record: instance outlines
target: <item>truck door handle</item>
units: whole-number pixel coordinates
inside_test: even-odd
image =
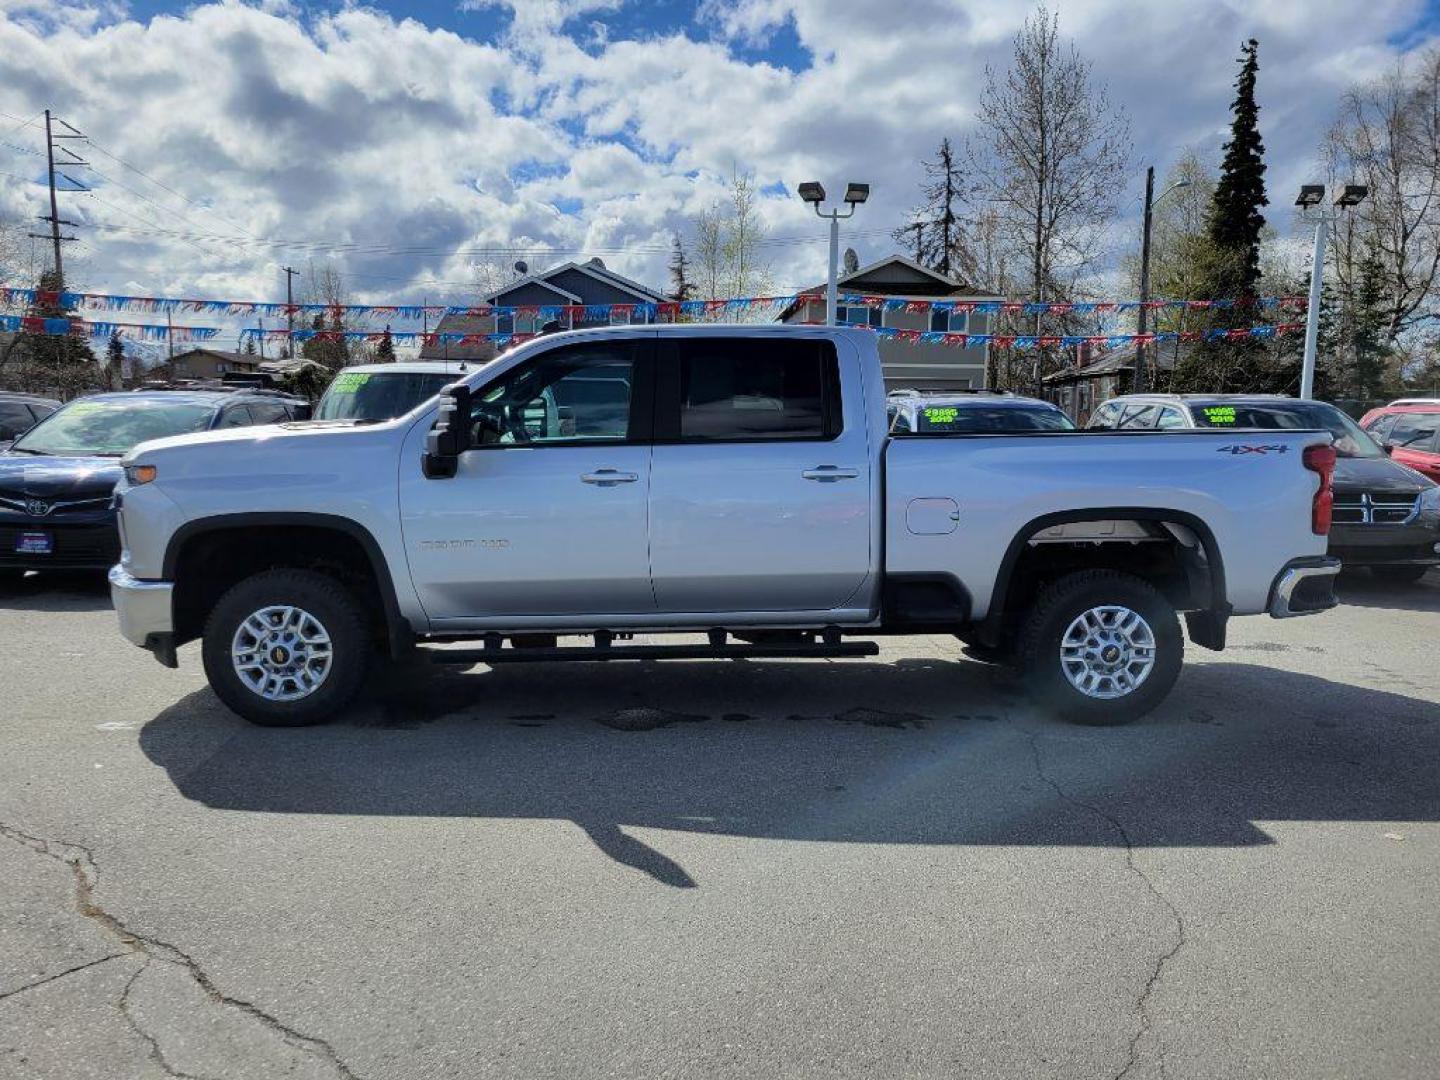
[[[619,484],[636,482],[639,478],[638,473],[622,472],[612,468],[602,468],[593,472],[582,474],[580,478],[582,482],[602,487],[611,487]]]
[[[859,477],[859,470],[852,468],[844,468],[832,465],[822,465],[809,469],[803,470],[801,474],[804,479],[820,482],[832,482],[843,479],[853,479]]]

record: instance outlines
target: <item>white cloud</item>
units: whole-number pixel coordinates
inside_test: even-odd
[[[623,273],[662,285],[670,234],[718,196],[731,169],[753,170],[759,185],[869,180],[874,194],[847,237],[867,262],[893,247],[886,234],[915,198],[918,164],[944,135],[965,136],[988,64],[1003,65],[1026,6],[964,0],[912,0],[886,7],[866,0],[706,0],[694,22],[636,36],[615,29],[639,0],[516,0],[501,41],[478,41],[365,7],[307,16],[284,0],[259,8],[235,2],[209,4],[140,24],[112,5],[0,0],[0,110],[24,119],[48,104],[112,152],[206,209],[198,209],[101,154],[90,158],[111,179],[95,178],[95,197],[65,196],[68,215],[143,230],[134,234],[89,227],[72,261],[84,286],[121,291],[274,297],[284,281],[274,266],[306,258],[305,250],[266,247],[254,237],[355,245],[338,256],[362,296],[409,299],[468,277],[469,249],[543,245],[596,251]],[[1415,46],[1420,0],[1233,0],[1162,5],[1142,0],[1064,0],[1061,23],[1132,118],[1137,143],[1135,191],[1147,162],[1163,168],[1187,145],[1217,148],[1226,124],[1239,43],[1253,34],[1261,39],[1260,92],[1275,224],[1287,228],[1288,189],[1306,175],[1340,89],[1393,63],[1401,38]],[[808,286],[824,274],[824,229],[798,201],[776,196],[761,207],[772,234],[816,239],[769,249],[777,285]],[[42,189],[4,177],[0,209],[33,217]],[[0,172],[38,178],[36,158],[0,145]],[[230,236],[231,242],[146,236],[157,225],[177,232]],[[473,0],[476,24],[494,25],[497,2]],[[33,125],[2,140],[37,147]],[[803,57],[776,51],[798,39]]]

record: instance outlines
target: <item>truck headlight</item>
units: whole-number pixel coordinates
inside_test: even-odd
[[[132,486],[139,486],[153,482],[157,475],[157,467],[153,465],[140,464],[138,465],[132,464],[123,466],[127,481]]]

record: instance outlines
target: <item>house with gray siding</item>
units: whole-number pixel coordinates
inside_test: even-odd
[[[499,307],[573,307],[583,305],[645,305],[662,303],[667,299],[658,292],[609,270],[599,258],[582,263],[569,262],[543,272],[522,277],[480,298],[477,304]],[[440,334],[535,334],[541,331],[554,314],[505,313],[478,315],[454,314],[443,316],[434,331]],[[421,348],[421,360],[465,360],[486,362],[499,351],[494,343],[450,344],[438,340]],[[565,313],[558,321],[562,329],[576,329],[604,325],[653,322],[653,315],[641,310],[627,313],[612,312],[605,318],[587,319],[584,314]]]
[[[912,388],[956,390],[985,388],[989,346],[975,345],[966,348],[882,338],[878,343],[887,389]],[[929,269],[898,253],[839,277],[838,293],[907,301],[987,301],[1000,299]],[[980,313],[886,310],[880,307],[838,305],[837,322],[908,330],[979,334],[989,333],[992,315]],[[778,320],[789,323],[823,323],[825,319],[825,286],[821,284],[800,293],[798,300],[782,312]]]

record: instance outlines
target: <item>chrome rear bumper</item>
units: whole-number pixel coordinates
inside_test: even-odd
[[[1272,585],[1268,610],[1273,618],[1286,618],[1317,613],[1332,608],[1339,603],[1334,591],[1334,583],[1342,565],[1339,559],[1327,555],[1294,560],[1285,567]]]

